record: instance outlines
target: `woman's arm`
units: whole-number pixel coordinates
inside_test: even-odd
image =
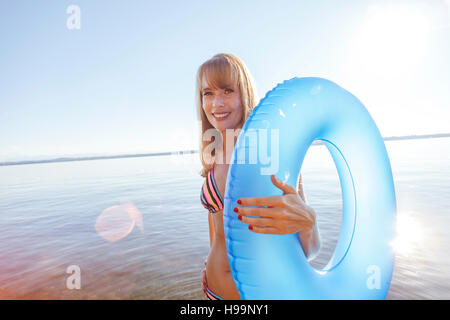
[[[306,257],[308,260],[312,260],[317,254],[319,250],[320,246],[320,240],[317,225],[317,221],[313,228],[308,232],[298,232],[299,238]],[[306,204],[306,198],[304,193],[301,173],[300,176],[298,186],[298,191],[299,195]]]
[[[214,237],[214,227],[212,219],[212,213],[208,213],[209,230],[210,240],[210,245],[212,248]]]
[[[209,212],[208,215],[209,232],[210,240],[210,245],[212,248],[214,237],[214,227],[212,219],[212,213]],[[201,271],[202,277],[202,291],[206,293],[207,282],[206,273],[206,268],[208,257],[207,257],[204,262],[204,264],[205,268]]]

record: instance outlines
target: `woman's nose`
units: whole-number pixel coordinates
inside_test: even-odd
[[[214,97],[213,104],[216,106],[224,106],[224,99],[221,94],[219,94]]]

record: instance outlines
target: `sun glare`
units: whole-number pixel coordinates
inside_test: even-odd
[[[388,73],[391,75],[399,75],[403,76],[415,67],[423,56],[427,47],[427,35],[430,30],[430,22],[426,15],[416,6],[404,4],[381,6],[374,5],[369,8],[363,25],[357,35],[352,53],[353,58],[352,61],[353,65],[362,71],[374,75],[382,75]]]
[[[422,245],[425,239],[423,229],[418,220],[414,218],[413,214],[410,212],[399,212],[397,216],[396,225],[396,234],[395,238],[392,243],[392,246],[397,254],[406,255],[410,254]]]

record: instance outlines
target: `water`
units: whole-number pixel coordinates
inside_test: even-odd
[[[0,298],[19,299],[205,299],[201,290],[200,273],[209,250],[209,236],[206,210],[200,205],[199,194],[203,180],[198,174],[199,168],[198,153],[175,158],[168,156],[38,164],[0,167]],[[388,299],[450,299],[450,236],[448,229],[450,218],[450,138],[392,141],[386,142],[393,170],[398,206],[398,235],[394,242],[396,257],[394,272]],[[325,265],[333,250],[339,234],[342,204],[337,173],[325,146],[314,146],[308,151],[302,170],[307,201],[317,212],[322,245],[319,255],[311,264],[318,268]],[[81,273],[77,283],[69,266],[78,266]],[[69,289],[78,283],[81,289]]]

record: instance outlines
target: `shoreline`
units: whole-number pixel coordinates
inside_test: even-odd
[[[123,154],[119,155],[99,156],[77,157],[63,157],[50,159],[36,160],[13,161],[5,162],[0,162],[0,166],[5,166],[21,165],[34,164],[47,163],[66,162],[79,161],[100,160],[126,158],[148,157],[157,156],[162,156],[178,154],[184,155],[185,154],[191,154],[198,153],[198,150],[181,150],[177,151],[173,151],[153,153],[133,154]],[[407,140],[422,139],[426,139],[441,138],[450,137],[450,133],[443,133],[439,134],[417,135],[400,136],[384,137],[383,140],[386,141]],[[314,141],[312,145],[319,145],[319,142]]]

